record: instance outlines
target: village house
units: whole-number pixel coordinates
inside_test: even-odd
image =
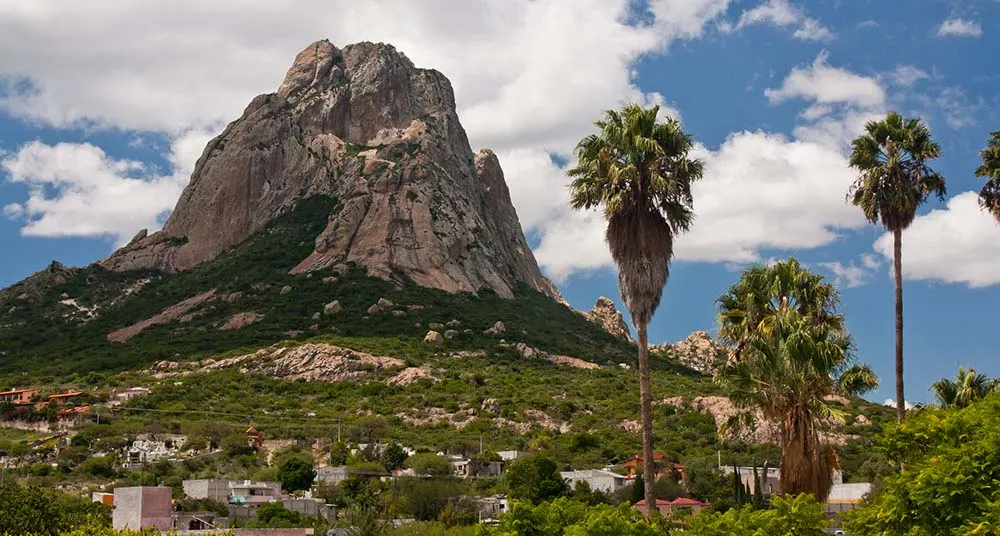
[[[872,484],[868,482],[862,483],[836,483],[832,486],[825,504],[825,511],[828,513],[838,513],[853,510],[872,489]]]
[[[80,397],[83,393],[71,390],[65,391],[67,392],[50,395],[48,397],[49,402],[54,405],[59,406],[72,404],[74,399]]]
[[[136,397],[149,395],[152,392],[148,389],[143,387],[129,387],[123,391],[114,395],[116,399],[122,402],[128,401]]]
[[[330,485],[334,485],[339,484],[348,478],[349,474],[347,466],[324,466],[316,469],[316,480],[317,484]]]
[[[35,398],[38,393],[38,389],[18,389],[0,392],[0,403],[7,403],[15,405],[29,405],[33,404]]]
[[[257,430],[254,426],[250,426],[245,433],[249,447],[257,450],[263,447],[264,441],[264,437],[263,433]]]
[[[656,471],[655,475],[657,479],[661,478],[667,471],[672,469],[677,472],[680,480],[684,479],[684,467],[682,464],[667,462],[665,455],[654,454],[654,464]],[[644,459],[637,454],[632,458],[626,460],[613,467],[624,471],[626,475],[633,477],[643,469]]]
[[[607,494],[611,494],[621,489],[629,484],[632,480],[630,477],[609,471],[598,469],[589,469],[587,470],[566,471],[560,473],[561,477],[566,480],[571,489],[575,489],[578,483],[586,483],[591,491],[599,491]]]
[[[656,499],[656,507],[660,514],[665,517],[676,515],[684,516],[687,515],[697,515],[702,509],[712,506],[708,503],[704,503],[695,499],[680,497],[671,501],[660,499]],[[634,507],[648,517],[649,511],[645,499],[636,502]]]

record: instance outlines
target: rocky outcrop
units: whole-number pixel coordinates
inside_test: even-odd
[[[0,291],[0,310],[28,301],[36,300],[44,294],[48,289],[64,284],[79,273],[79,269],[67,267],[54,260],[48,267],[27,277],[23,280],[7,288]]]
[[[215,299],[217,292],[213,289],[184,300],[165,309],[156,315],[112,332],[107,335],[107,341],[118,343],[124,343],[144,330],[155,325],[170,323],[177,319],[189,321],[194,317],[188,316],[190,311],[208,301]]]
[[[601,327],[610,334],[623,337],[631,343],[635,342],[621,312],[617,310],[614,303],[611,299],[602,296],[598,298],[593,308],[588,312],[584,314],[587,319]]]
[[[240,243],[306,197],[323,194],[337,200],[311,254],[293,269],[294,274],[356,262],[372,275],[388,279],[402,273],[418,284],[451,292],[493,289],[502,297],[511,297],[517,284],[525,284],[561,300],[555,287],[543,277],[525,240],[496,155],[487,150],[474,154],[456,114],[453,90],[447,78],[437,71],[416,68],[405,56],[387,44],[360,43],[340,48],[321,40],[300,52],[276,93],[255,97],[241,116],[207,145],[188,184],[161,232],[139,235],[100,264],[114,270],[153,268],[169,272],[191,269]]]
[[[215,360],[211,359],[187,363],[165,361],[157,363],[148,372],[158,378],[172,377],[228,369],[236,369],[245,374],[258,374],[278,379],[335,382],[360,379],[369,377],[382,370],[404,367],[404,362],[398,359],[373,355],[345,348],[324,344],[306,344],[295,347],[272,346],[250,354]]]
[[[724,363],[728,355],[728,348],[713,339],[706,331],[694,331],[686,339],[675,344],[665,343],[661,345],[651,346],[650,351],[662,353],[688,367],[704,374],[715,375]]]
[[[264,318],[264,315],[254,312],[242,312],[231,316],[217,329],[222,330],[233,330],[240,329],[258,322]]]

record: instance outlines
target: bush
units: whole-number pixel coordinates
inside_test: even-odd
[[[887,455],[893,464],[905,463],[907,470],[886,477],[880,489],[860,508],[845,515],[845,525],[850,533],[860,535],[989,535],[1000,534],[1000,430],[995,423],[1000,411],[1000,392],[962,409],[925,409],[901,424],[888,427],[878,449]]]
[[[439,477],[450,476],[452,473],[452,467],[450,461],[446,458],[433,453],[417,453],[409,458],[408,463],[417,475],[428,475],[434,477]]]

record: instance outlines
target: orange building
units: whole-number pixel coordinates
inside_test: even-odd
[[[70,390],[66,392],[52,395],[48,397],[49,401],[57,406],[70,404],[74,398],[79,397],[82,393]]]
[[[656,470],[656,479],[662,477],[666,468],[671,467],[677,471],[682,479],[684,478],[684,465],[665,461],[666,457],[664,455],[654,454],[654,463]],[[628,476],[635,476],[638,471],[642,470],[643,466],[644,460],[641,456],[637,455],[617,465],[618,467],[625,470]]]
[[[0,392],[0,403],[10,403],[16,405],[28,405],[33,403],[33,399],[37,395],[38,391],[37,389],[16,389],[11,391]]]

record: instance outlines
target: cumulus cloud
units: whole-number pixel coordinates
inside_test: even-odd
[[[896,408],[897,404],[896,400],[892,399],[886,399],[883,403],[884,406],[892,408]],[[917,406],[908,401],[904,401],[904,406],[906,410],[910,410]]]
[[[941,37],[968,37],[979,38],[983,33],[982,28],[978,22],[972,20],[960,18],[949,18],[941,23],[937,30],[936,36]]]
[[[727,31],[739,30],[747,26],[762,24],[768,24],[779,27],[789,27],[793,26],[796,28],[792,35],[796,39],[808,41],[831,41],[835,35],[816,19],[808,17],[802,9],[789,3],[789,0],[769,0],[741,13],[736,25],[724,25],[723,29]]]
[[[994,219],[979,209],[977,193],[972,191],[959,194],[949,199],[945,208],[936,209],[918,217],[903,234],[904,261],[902,265],[904,278],[914,280],[936,280],[951,283],[961,283],[973,288],[978,288],[1000,283],[1000,227]],[[884,233],[875,243],[875,250],[887,259],[892,259],[892,234]]]
[[[807,99],[822,104],[831,104],[844,103],[868,107],[881,106],[885,101],[885,92],[876,79],[857,74],[845,69],[830,66],[827,62],[829,55],[828,51],[822,51],[810,66],[795,67],[784,80],[780,88],[770,88],[765,91],[765,95],[773,104],[792,99]]]
[[[141,162],[110,157],[100,148],[90,144],[63,143],[48,145],[37,141],[26,144],[15,153],[0,161],[0,167],[8,176],[9,181],[26,185],[30,196],[23,204],[10,204],[3,208],[6,216],[26,220],[21,233],[28,236],[109,236],[120,246],[140,228],[157,229],[162,223],[162,216],[170,210],[186,183],[196,154],[207,141],[207,134],[200,132],[189,132],[177,138],[173,145],[170,156],[175,172],[165,176]]]
[[[860,212],[845,202],[844,194],[855,177],[845,157],[846,143],[860,132],[864,122],[883,110],[884,92],[877,80],[827,65],[825,52],[810,65],[793,69],[773,98],[776,103],[790,97],[807,101],[809,109],[792,137],[760,131],[732,133],[716,150],[698,145],[695,156],[705,161],[705,177],[694,185],[696,219],[691,231],[677,239],[676,260],[738,264],[762,261],[766,250],[786,251],[822,247],[834,241],[843,231],[861,228],[866,224]],[[583,271],[612,265],[603,242],[604,223],[597,213],[575,214],[564,209],[555,216],[553,223],[542,230],[536,256],[547,272],[559,279],[579,270]]]
[[[0,7],[0,48],[22,52],[0,56],[0,110],[57,127],[115,128],[138,131],[134,143],[143,144],[142,131],[165,132],[173,140],[192,130],[212,130],[239,115],[253,96],[274,90],[297,52],[312,40],[328,37],[337,45],[363,40],[391,42],[419,66],[440,69],[453,82],[460,115],[474,148],[492,147],[502,160],[516,205],[526,227],[544,226],[551,220],[566,180],[550,163],[547,152],[566,156],[602,110],[628,102],[663,104],[664,114],[678,115],[659,93],[645,93],[635,85],[633,63],[643,55],[665,51],[674,40],[701,37],[708,22],[724,13],[731,0],[651,0],[642,14],[631,0],[521,0],[453,2],[449,0],[375,0],[370,2],[304,0],[297,9],[308,16],[290,16],[286,7],[262,0],[205,2],[186,0],[157,5],[95,0],[84,5],[43,0]]]

